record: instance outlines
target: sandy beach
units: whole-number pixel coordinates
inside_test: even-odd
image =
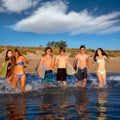
[[[24,55],[28,60],[29,58],[30,63],[29,61],[29,64],[25,65],[26,66],[25,69],[26,72],[35,72],[35,69],[39,62],[41,57],[41,52],[37,52],[36,54],[30,53],[26,54],[28,55]],[[106,63],[106,68],[108,72],[112,72],[119,73],[120,71],[120,65],[119,60],[120,62],[120,57],[110,57],[111,62],[110,63]],[[90,64],[91,72],[95,72],[96,70],[96,66],[94,66],[92,65],[93,57],[90,57],[89,62],[90,60]],[[1,65],[5,57],[5,51],[3,51],[0,55],[0,68],[1,66]],[[74,59],[73,57],[71,58],[69,58],[70,63],[72,64]]]

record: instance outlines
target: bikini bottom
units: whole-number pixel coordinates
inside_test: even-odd
[[[106,70],[98,70],[98,74],[99,73],[102,75],[106,73]]]
[[[24,75],[26,75],[24,73],[22,74],[15,74],[19,79]]]

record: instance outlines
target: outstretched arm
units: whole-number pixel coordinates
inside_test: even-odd
[[[39,62],[37,71],[38,77],[41,70],[41,68],[43,61],[44,58],[43,57],[39,60],[41,61]]]
[[[51,65],[53,72],[55,68],[55,59],[53,57],[52,62],[52,67]]]
[[[73,61],[73,68],[77,67],[76,66],[77,57],[76,55]]]
[[[86,59],[88,71],[90,71],[90,67],[89,58],[88,56]]]
[[[109,58],[105,56],[105,60],[110,63],[110,59]]]
[[[29,62],[27,58],[23,56],[23,60],[27,65]]]
[[[55,70],[57,68],[58,62],[58,57],[56,57],[55,60]]]

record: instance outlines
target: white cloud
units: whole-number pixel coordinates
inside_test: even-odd
[[[4,12],[5,11],[1,6],[0,8],[0,12]]]
[[[43,34],[50,34],[63,33],[67,33],[72,35],[83,34],[108,34],[114,32],[120,31],[120,27],[119,25],[115,26],[120,22],[119,18],[120,16],[120,12],[114,12],[104,15],[98,16],[94,16],[90,14],[87,10],[80,11],[79,13],[72,11],[71,10],[68,14],[67,11],[67,4],[66,4],[61,1],[56,1],[58,2],[48,2],[44,4],[40,7],[30,16],[22,20],[11,26],[13,30],[28,32],[33,32]]]
[[[1,5],[3,9],[9,12],[14,12],[19,13],[25,10],[34,6],[38,3],[38,0],[2,0],[2,4],[1,2],[2,5]]]
[[[102,31],[97,32],[100,34],[107,34],[115,32],[120,32],[120,26],[113,26],[113,27],[106,29]]]

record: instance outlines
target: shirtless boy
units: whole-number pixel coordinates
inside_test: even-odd
[[[46,55],[45,56],[41,58],[39,63],[37,73],[38,71],[38,76],[40,76],[41,65],[42,66],[44,64],[46,68],[45,76],[44,80],[49,81],[47,82],[52,82],[53,81],[53,77],[54,63],[54,59],[51,54],[52,52],[52,51],[51,47],[46,47],[45,49],[45,53]]]
[[[85,87],[86,86],[87,76],[87,69],[89,72],[89,58],[87,54],[85,52],[85,46],[84,45],[80,46],[80,53],[76,55],[73,63],[73,67],[75,68],[77,62],[78,66],[77,64],[78,68],[77,77],[78,80],[76,85],[79,87],[80,85],[80,81],[82,81],[82,87]]]
[[[66,86],[66,69],[68,61],[68,57],[69,56],[65,55],[65,49],[62,47],[60,47],[59,54],[56,58],[55,64],[57,67],[57,80],[59,84],[61,80],[62,81],[64,86]]]

